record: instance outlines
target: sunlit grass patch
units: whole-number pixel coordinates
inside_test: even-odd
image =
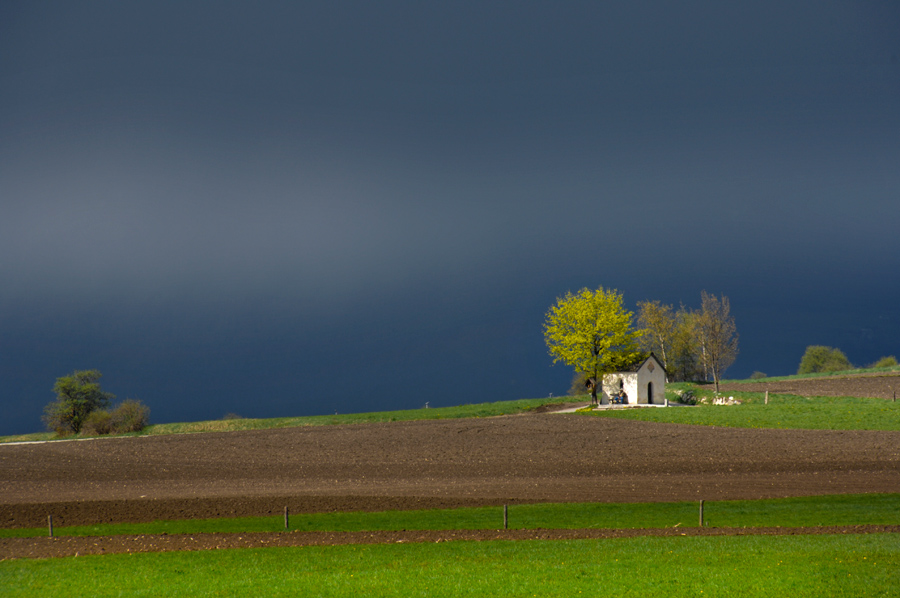
[[[900,544],[894,534],[867,535],[647,538],[560,541],[484,542],[252,549],[97,556],[0,562],[0,584],[7,596],[162,596],[181,595],[204,596],[497,596],[752,596],[895,596],[900,568]]]
[[[573,400],[566,397],[553,399],[527,399],[446,407],[364,413],[260,419],[233,419],[204,422],[154,425],[148,427],[146,433],[151,435],[156,434],[202,432],[208,427],[214,427],[218,430],[238,430],[330,425],[391,422],[402,421],[483,417],[521,413],[538,408],[543,405],[562,403]]]
[[[765,404],[765,394],[757,392],[730,392],[725,394],[738,400],[742,404],[725,406],[706,404],[687,406],[674,405],[664,409],[623,409],[590,412],[592,416],[660,422],[748,428],[861,430],[900,430],[900,403],[874,398],[844,397],[804,397],[787,394],[769,394],[768,404]],[[699,388],[695,395],[710,398],[714,392],[710,389]],[[697,388],[691,385],[682,384],[675,387]]]

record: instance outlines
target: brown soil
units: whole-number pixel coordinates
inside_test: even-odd
[[[392,532],[306,532],[219,534],[108,536],[100,537],[56,537],[0,539],[0,560],[7,558],[49,558],[121,553],[183,551],[240,548],[257,548],[357,544],[415,543],[436,543],[450,541],[602,539],[650,536],[658,537],[768,535],[900,533],[900,526],[872,525],[855,526],[831,526],[796,528],[767,527],[763,528],[679,528],[610,529],[494,530],[398,531]]]
[[[900,375],[896,372],[862,374],[800,379],[774,382],[733,383],[720,385],[720,392],[746,391],[791,394],[805,396],[844,396],[889,399],[894,400],[895,394],[900,394]]]
[[[649,423],[566,414],[547,413],[479,419],[423,421],[200,434],[0,445],[0,527],[9,528],[45,526],[50,514],[56,526],[169,519],[278,515],[288,506],[290,513],[425,508],[544,502],[604,501],[609,502],[747,499],[839,493],[900,492],[900,432],[736,429]],[[0,558],[130,550],[165,550],[240,545],[245,541],[268,545],[304,543],[309,535],[285,534],[195,537],[148,536],[115,538],[0,540]],[[475,532],[444,532],[437,537],[421,531],[407,536],[377,535],[384,541],[437,541]],[[520,532],[564,537],[575,531]],[[344,541],[361,541],[359,536],[343,535]]]

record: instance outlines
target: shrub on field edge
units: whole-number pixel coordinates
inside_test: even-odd
[[[824,346],[808,346],[801,360],[797,374],[800,375],[812,373],[824,373],[836,371],[840,371],[852,369],[852,365],[843,352],[836,348]]]
[[[80,432],[80,435],[89,436],[105,435],[111,433],[111,414],[106,410],[101,409],[90,412],[83,422]]]
[[[694,394],[692,390],[689,389],[682,392],[678,399],[680,403],[688,405],[698,405],[699,400]]]
[[[148,407],[137,400],[129,399],[124,401],[112,411],[102,410],[96,410],[91,412],[86,419],[81,429],[81,435],[88,436],[93,436],[111,434],[121,434],[140,431],[148,424],[150,411]]]
[[[128,399],[119,405],[111,414],[111,429],[116,433],[124,433],[141,431],[148,424],[150,410],[138,400]]]
[[[897,357],[891,356],[887,356],[881,358],[870,366],[872,368],[877,368],[890,367],[898,365]]]

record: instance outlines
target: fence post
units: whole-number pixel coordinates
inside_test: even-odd
[[[700,499],[699,514],[699,523],[700,527],[704,527],[704,501]]]
[[[503,521],[504,529],[508,529],[508,505],[504,503],[503,516]]]
[[[765,400],[764,404],[768,405],[769,394],[769,390],[765,391]]]
[[[284,524],[285,530],[289,530],[289,511],[287,506],[285,506],[284,511]]]
[[[49,537],[53,537],[54,536],[53,527],[53,520],[52,515],[48,515],[48,519]]]

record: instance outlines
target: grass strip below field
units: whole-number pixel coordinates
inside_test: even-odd
[[[900,525],[900,494],[855,494],[744,501],[708,501],[704,503],[704,523],[712,527],[799,527],[865,525]],[[512,505],[508,507],[508,524],[511,529],[627,529],[699,526],[699,502],[660,503],[551,503]],[[290,516],[290,530],[295,531],[327,531],[336,532],[373,531],[498,529],[503,527],[503,507],[471,508],[404,511],[299,514]],[[280,515],[276,517],[232,518],[60,527],[54,529],[55,536],[98,536],[121,535],[271,532],[284,531],[284,518]],[[0,537],[30,537],[47,536],[48,528],[0,529]]]
[[[130,554],[0,562],[0,586],[9,597],[90,595],[95,596],[241,595],[270,596],[549,596],[767,596],[891,596],[900,585],[900,545],[895,534],[856,535],[642,538],[558,541],[496,541],[253,549]]]

